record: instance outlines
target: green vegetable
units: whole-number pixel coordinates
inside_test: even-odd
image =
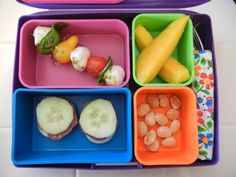
[[[108,59],[107,65],[106,66],[101,72],[98,77],[98,81],[100,85],[104,85],[105,84],[105,80],[104,76],[105,74],[112,66],[113,65],[111,56],[109,56]]]
[[[61,38],[59,32],[61,30],[67,26],[67,24],[59,23],[57,23],[52,25],[50,30],[47,34],[41,41],[37,46],[37,52],[43,54],[45,54],[46,55],[51,53],[57,44],[61,42]]]

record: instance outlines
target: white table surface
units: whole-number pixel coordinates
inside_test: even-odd
[[[144,176],[149,177],[153,176],[160,177],[188,177],[192,176],[201,177],[236,177],[236,168],[234,162],[236,158],[236,143],[235,139],[236,131],[236,110],[235,106],[236,96],[234,92],[236,88],[236,66],[236,56],[234,52],[236,52],[236,6],[232,0],[213,0],[209,3],[189,9],[199,12],[209,14],[212,19],[213,26],[217,60],[219,83],[220,117],[220,161],[216,166],[208,167],[180,168],[131,171],[82,171],[59,169],[27,169],[14,167],[10,159],[11,141],[11,93],[13,65],[16,34],[17,22],[20,16],[30,14],[41,10],[24,6],[18,3],[14,0],[0,0],[0,72],[0,177],[76,177],[84,177],[88,176],[95,177],[107,177],[111,176],[118,177]]]

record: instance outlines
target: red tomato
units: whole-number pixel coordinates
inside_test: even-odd
[[[100,72],[104,69],[107,64],[107,60],[105,58],[97,56],[93,56],[89,58],[88,57],[87,65],[86,67],[88,72],[93,76],[96,77],[98,77]]]

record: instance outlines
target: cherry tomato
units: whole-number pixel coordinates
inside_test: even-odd
[[[87,65],[86,67],[88,72],[93,76],[96,77],[98,77],[100,72],[104,69],[107,64],[107,60],[105,58],[97,56],[93,56],[89,58],[88,57]]]

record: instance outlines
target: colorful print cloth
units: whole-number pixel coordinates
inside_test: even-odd
[[[214,128],[214,84],[213,67],[212,54],[210,51],[204,50],[197,50],[196,49],[194,59],[195,57],[195,78],[192,87],[196,94],[198,100],[197,107],[198,122],[199,142],[199,156],[198,158],[202,160],[211,160],[212,158],[213,150]]]

